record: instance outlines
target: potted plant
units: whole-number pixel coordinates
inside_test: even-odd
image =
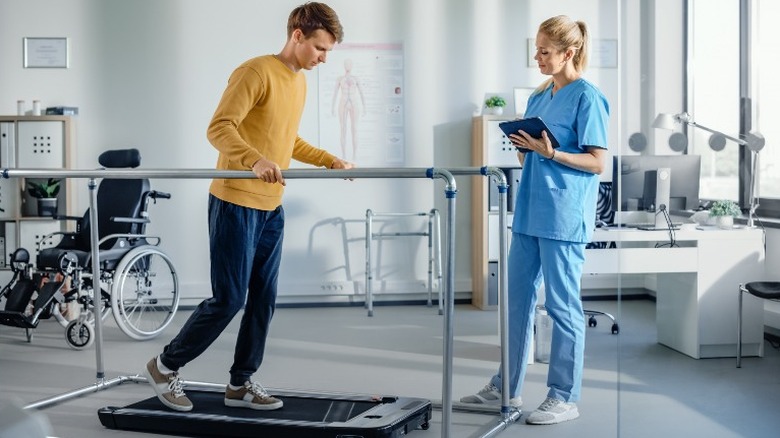
[[[57,196],[59,192],[61,180],[50,178],[48,180],[40,181],[33,181],[31,180],[27,182],[28,192],[29,195],[37,199],[38,205],[38,216],[54,216],[57,211]]]
[[[507,105],[505,99],[499,96],[491,96],[485,100],[485,107],[487,108],[487,112],[497,115],[501,115],[503,112],[503,107]]]
[[[720,228],[729,229],[733,228],[733,221],[734,217],[741,215],[741,211],[738,205],[734,201],[728,200],[716,200],[713,204],[709,211],[711,217],[715,219],[716,225]]]

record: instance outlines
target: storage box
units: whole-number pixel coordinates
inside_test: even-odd
[[[50,107],[46,108],[45,113],[47,115],[78,115],[78,107],[56,106],[58,107]]]

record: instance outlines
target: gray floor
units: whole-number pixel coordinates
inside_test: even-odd
[[[588,302],[586,307],[619,313],[622,334],[611,335],[606,320],[588,330],[581,415],[578,420],[554,426],[530,426],[520,422],[511,425],[497,436],[576,437],[780,437],[780,354],[767,343],[765,358],[745,358],[742,369],[736,369],[734,359],[695,360],[655,343],[654,303],[650,301],[625,301],[618,307],[618,302]],[[362,308],[326,308],[278,309],[272,328],[265,363],[256,379],[269,387],[421,397],[437,401],[441,400],[442,374],[442,318],[425,306],[376,307],[374,318],[367,318]],[[0,401],[23,405],[95,384],[96,350],[74,351],[66,346],[62,329],[55,321],[42,321],[31,344],[27,343],[21,330],[0,325]],[[460,398],[481,388],[496,368],[498,358],[496,313],[465,306],[456,307],[453,394]],[[64,438],[121,437],[146,437],[151,435],[105,429],[97,419],[96,410],[105,406],[122,406],[149,396],[151,390],[142,384],[127,383],[41,410],[53,425],[53,435]],[[131,341],[109,319],[104,334],[104,361],[107,379],[135,374],[173,336],[190,312],[179,312],[174,325],[158,339],[146,342]],[[226,382],[237,324],[236,319],[208,351],[181,371],[184,379],[217,383]],[[495,415],[454,412],[450,434],[455,437],[479,437],[499,421]],[[545,397],[546,364],[530,365],[523,396],[528,410],[535,408]],[[412,431],[411,437],[441,437],[441,411],[435,410],[429,431]]]

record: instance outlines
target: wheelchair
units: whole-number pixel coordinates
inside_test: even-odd
[[[111,313],[121,331],[135,340],[147,340],[158,336],[172,321],[179,304],[178,278],[172,261],[159,247],[161,238],[145,234],[149,221],[148,208],[150,202],[170,198],[170,194],[152,190],[148,179],[103,179],[99,185],[97,195],[100,273],[92,273],[89,209],[83,217],[55,216],[55,220],[76,221],[75,232],[56,232],[40,238],[35,266],[30,261],[30,254],[25,248],[19,248],[9,257],[13,278],[0,292],[0,297],[5,299],[4,310],[0,310],[0,324],[24,328],[28,342],[32,342],[33,332],[40,320],[54,317],[65,329],[66,341],[70,347],[79,350],[87,348],[94,342],[95,303],[100,300],[103,320]],[[134,168],[140,166],[140,153],[135,149],[105,151],[97,160],[105,168]],[[70,321],[62,315],[59,305],[73,303],[79,315]],[[54,246],[43,248],[44,242],[60,241]]]

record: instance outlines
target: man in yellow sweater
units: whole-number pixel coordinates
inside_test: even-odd
[[[192,404],[183,391],[178,370],[204,352],[219,335],[242,307],[246,304],[239,328],[225,399],[226,406],[266,410],[282,408],[283,403],[250,379],[262,362],[268,330],[275,306],[284,224],[284,212],[281,203],[285,183],[281,170],[289,167],[291,159],[331,169],[349,169],[353,165],[305,142],[297,134],[306,96],[306,80],[302,70],[310,70],[326,60],[327,54],[343,36],[343,29],[335,12],[326,4],[311,2],[295,8],[288,18],[286,44],[279,54],[256,57],[245,62],[233,72],[207,131],[208,139],[219,152],[217,170],[252,170],[258,179],[214,179],[210,187],[209,204],[209,226],[212,296],[200,304],[178,334],[157,357],[151,359],[143,371],[162,403],[176,411],[191,411]]]

